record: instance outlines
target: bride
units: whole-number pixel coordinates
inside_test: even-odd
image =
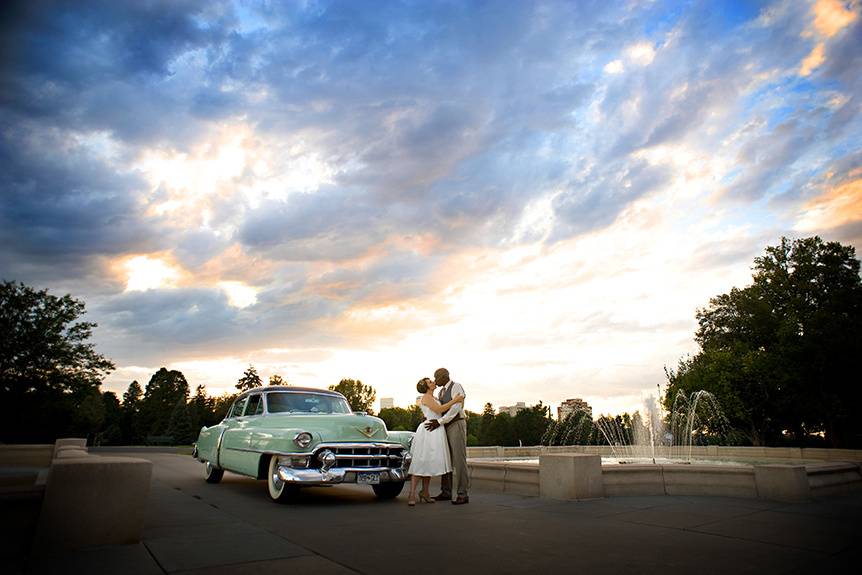
[[[422,489],[418,494],[420,500],[429,503],[434,503],[434,499],[430,498],[429,487],[431,476],[439,476],[452,471],[451,461],[445,427],[441,425],[432,431],[427,430],[424,423],[430,420],[437,419],[456,403],[463,402],[465,395],[457,395],[448,403],[441,405],[433,395],[434,384],[430,378],[424,378],[417,383],[417,391],[423,394],[420,403],[420,407],[425,419],[416,430],[411,447],[412,460],[408,471],[411,475],[410,492],[408,498],[408,505],[414,506],[416,502],[416,490],[418,479],[422,480]]]

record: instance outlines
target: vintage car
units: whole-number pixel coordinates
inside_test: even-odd
[[[270,497],[277,502],[287,502],[294,498],[302,486],[324,486],[345,483],[368,484],[379,498],[388,499],[397,497],[403,487],[410,461],[409,448],[413,432],[387,431],[384,421],[361,412],[353,412],[344,396],[334,391],[286,386],[267,386],[245,391],[236,398],[223,421],[215,426],[202,428],[192,455],[204,464],[206,482],[219,483],[225,470],[267,481]]]

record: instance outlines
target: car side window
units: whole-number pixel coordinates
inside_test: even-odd
[[[259,415],[263,413],[263,405],[262,400],[260,394],[254,394],[249,397],[245,410],[245,416]]]
[[[242,415],[245,405],[247,401],[248,397],[245,397],[236,401],[233,406],[230,413],[229,417],[232,418]]]

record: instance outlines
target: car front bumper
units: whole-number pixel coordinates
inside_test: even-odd
[[[401,468],[389,468],[385,467],[375,468],[333,468],[328,470],[295,468],[279,465],[277,471],[279,478],[287,484],[308,486],[358,483],[359,474],[377,474],[380,483],[401,482],[405,481],[407,477],[406,470]]]

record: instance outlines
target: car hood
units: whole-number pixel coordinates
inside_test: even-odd
[[[313,434],[315,442],[376,441],[398,441],[393,439],[388,439],[385,424],[381,419],[372,416],[351,414],[271,414],[264,418],[263,426],[275,429],[289,429],[309,432]]]

